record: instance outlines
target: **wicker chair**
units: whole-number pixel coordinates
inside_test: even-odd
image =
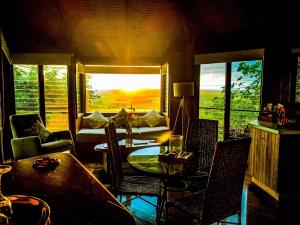
[[[176,200],[171,200],[166,203],[166,209],[167,215],[169,207],[174,207],[179,209],[198,220],[201,225],[207,225],[212,223],[219,222],[224,219],[235,214],[238,214],[238,224],[241,224],[241,202],[244,178],[247,166],[247,162],[251,138],[248,137],[225,141],[217,143],[212,165],[210,170],[208,182],[205,191],[199,192],[185,198]]]
[[[193,192],[206,187],[209,171],[212,161],[213,155],[215,150],[215,146],[218,140],[218,121],[214,120],[203,119],[195,118],[189,118],[189,120],[185,142],[185,149],[189,152],[193,152],[194,157],[186,164],[184,177],[185,175],[188,184],[188,190]]]
[[[152,205],[157,209],[157,215],[156,219],[158,220],[159,216],[161,200],[161,180],[159,179],[146,176],[124,176],[123,172],[122,161],[122,156],[119,145],[115,126],[114,122],[111,122],[105,126],[105,130],[108,147],[108,153],[110,156],[111,163],[110,161],[112,180],[113,182],[112,187],[112,191],[115,196],[120,195],[120,203],[124,204],[136,198],[139,198]],[[153,196],[157,197],[157,204],[155,205],[152,203],[141,197],[142,195],[147,196]],[[122,195],[132,195],[137,196],[125,202],[121,202],[122,200]]]

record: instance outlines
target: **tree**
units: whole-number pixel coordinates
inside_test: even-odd
[[[258,110],[260,106],[258,103],[260,99],[261,78],[262,72],[262,60],[258,60],[253,63],[245,62],[240,62],[238,67],[237,72],[240,72],[240,75],[235,82],[232,83],[231,88],[231,104],[232,102],[231,108],[235,108],[251,110]]]

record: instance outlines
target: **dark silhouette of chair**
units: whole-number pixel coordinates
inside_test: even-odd
[[[212,165],[210,170],[208,182],[205,190],[191,195],[191,196],[181,199],[167,201],[166,206],[167,218],[168,220],[168,210],[171,206],[181,210],[199,221],[201,225],[206,225],[223,220],[228,217],[233,215],[238,214],[238,224],[241,224],[241,202],[244,178],[247,166],[247,162],[251,138],[249,137],[245,137],[243,138],[238,138],[234,140],[229,140],[217,143]]]
[[[189,118],[188,126],[185,141],[185,150],[189,152],[193,152],[193,156],[192,160],[186,163],[184,176],[186,177],[188,185],[188,190],[192,191],[197,191],[206,187],[207,180],[213,157],[215,149],[215,146],[218,140],[218,120],[213,120],[194,118]]]
[[[212,160],[218,138],[218,121],[214,120],[203,119],[195,118],[189,118],[187,131],[185,140],[185,144],[184,149],[189,152],[193,152],[193,158],[184,164],[185,168],[183,173],[181,177],[176,177],[170,182],[168,182],[167,190],[171,192],[180,192],[184,193],[185,190],[188,190],[192,192],[198,191],[206,187],[207,181]]]
[[[146,176],[124,176],[123,172],[122,161],[122,153],[121,153],[115,126],[114,122],[111,122],[105,126],[105,130],[108,147],[108,152],[110,160],[111,160],[109,164],[111,166],[112,184],[112,191],[115,196],[120,195],[120,203],[124,204],[136,198],[140,198],[146,202],[156,207],[157,213],[157,219],[159,219],[159,215],[161,199],[161,180],[159,179]],[[153,196],[157,197],[157,204],[155,205],[141,197],[144,196]],[[132,195],[137,196],[125,202],[122,202],[122,195]]]
[[[76,153],[73,138],[71,132],[67,130],[52,132],[47,131],[39,114],[17,114],[10,116],[10,123],[13,139],[12,137],[11,143],[14,159],[16,160],[48,153],[60,151],[69,151],[76,156]]]

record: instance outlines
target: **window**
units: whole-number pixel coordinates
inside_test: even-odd
[[[56,66],[49,65],[45,66],[31,65],[13,65],[15,94],[16,114],[33,113],[40,113],[41,117],[46,119],[45,123],[48,129],[52,131],[65,129],[69,129],[68,116],[68,97],[67,74],[67,66]]]
[[[47,128],[51,131],[68,129],[69,126],[68,121],[68,97],[67,74],[67,66],[48,65],[44,67],[44,75],[45,97],[45,106],[46,120]]]
[[[200,101],[199,118],[216,119],[219,121],[219,140],[224,139],[224,132],[229,132],[229,136],[234,136],[240,133],[243,133],[244,129],[249,121],[256,119],[259,113],[260,105],[260,94],[262,70],[262,60],[252,60],[254,61],[233,62],[225,63],[203,64],[200,67]],[[225,105],[225,90],[229,91],[231,97],[229,103]],[[224,130],[224,123],[229,119],[229,130]],[[229,117],[225,118],[225,113],[226,107],[230,110]],[[226,85],[226,72],[228,77],[227,79],[231,80],[230,85]],[[228,65],[231,69],[227,70]]]
[[[201,65],[200,70],[200,100],[199,117],[205,119],[213,119],[218,120],[218,124],[219,128],[218,132],[219,136],[219,140],[223,138],[224,121],[224,110],[225,100],[224,102],[225,96],[224,92],[225,80],[225,73],[226,63],[215,63],[213,64],[205,64]]]
[[[104,112],[118,112],[122,108],[128,109],[130,108],[134,108],[136,112],[144,112],[152,109],[160,111],[160,81],[161,77],[160,74],[86,74],[86,103],[87,111],[90,112],[97,110]]]
[[[80,113],[84,112],[82,97],[83,95],[83,86],[84,78],[83,80],[84,75],[80,73],[77,72],[76,75],[76,93],[77,99],[76,97],[77,110],[77,114]]]
[[[13,67],[14,79],[15,99],[16,109],[16,114],[34,113],[38,113],[39,111],[39,92],[38,73],[38,69],[37,65],[14,65]]]

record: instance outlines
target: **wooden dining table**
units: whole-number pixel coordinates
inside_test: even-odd
[[[60,163],[56,168],[46,171],[41,171],[33,168],[33,162],[45,156],[40,156],[19,160],[11,163],[12,169],[9,173],[3,175],[2,180],[2,191],[4,195],[25,195],[38,197],[48,203],[50,207],[50,219],[52,225],[111,225],[115,224],[122,225],[135,225],[136,221],[134,217],[105,187],[94,175],[90,172],[72,155],[68,153],[54,153],[47,156],[59,159]]]

